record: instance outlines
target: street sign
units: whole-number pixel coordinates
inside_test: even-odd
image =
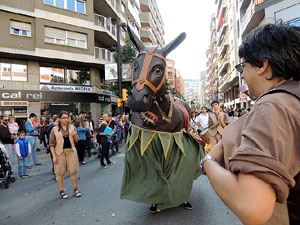
[[[247,95],[244,93],[240,93],[239,96],[240,100],[242,100],[242,101],[247,99]]]
[[[245,85],[241,85],[238,89],[239,89],[239,92],[243,93],[247,91],[247,89]]]

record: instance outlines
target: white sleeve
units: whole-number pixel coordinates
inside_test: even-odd
[[[31,146],[29,140],[28,143],[28,153],[31,153]]]
[[[19,143],[16,143],[15,150],[16,150],[16,154],[20,157],[21,156],[20,151],[20,147]]]

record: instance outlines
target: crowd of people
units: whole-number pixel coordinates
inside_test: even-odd
[[[14,117],[12,116],[1,115],[0,134],[0,141],[7,154],[8,162],[11,167],[11,174],[15,174],[12,168],[15,155],[17,156],[18,166],[18,175],[20,179],[28,177],[28,171],[34,166],[42,166],[36,152],[42,150],[38,148],[38,143],[43,146],[46,153],[50,153],[52,164],[52,172],[56,177],[60,191],[60,197],[65,198],[69,197],[63,191],[63,178],[67,170],[68,171],[74,186],[74,195],[80,197],[81,194],[77,188],[77,178],[79,165],[86,165],[85,159],[92,156],[92,149],[94,149],[94,153],[100,155],[100,165],[104,168],[109,168],[107,166],[115,163],[108,158],[112,155],[109,154],[110,150],[115,153],[119,153],[119,147],[123,146],[128,132],[128,128],[130,123],[128,114],[127,116],[119,114],[114,115],[108,114],[102,114],[99,121],[95,122],[90,112],[81,111],[77,118],[71,113],[62,111],[58,114],[54,114],[48,117],[43,113],[39,121],[36,113],[30,113],[28,119],[23,126],[19,126]],[[103,133],[107,125],[110,129],[110,133]],[[103,163],[106,158],[107,164]],[[24,126],[24,130],[19,128]]]

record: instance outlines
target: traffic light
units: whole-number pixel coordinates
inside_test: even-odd
[[[121,98],[118,98],[117,105],[119,107],[117,108],[122,107],[123,103]]]
[[[128,99],[128,90],[126,89],[122,89],[122,98],[123,102],[126,102]]]

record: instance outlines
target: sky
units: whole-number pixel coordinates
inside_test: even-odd
[[[192,78],[195,79],[200,78],[200,72],[206,70],[206,51],[208,48],[210,40],[210,22],[211,16],[215,11],[215,0],[183,0],[185,1],[177,0],[156,0],[164,25],[164,29],[165,33],[164,37],[167,44],[177,37],[182,32],[186,32],[187,36],[185,40],[172,52],[166,57],[175,61],[175,66],[181,73],[184,79]]]

